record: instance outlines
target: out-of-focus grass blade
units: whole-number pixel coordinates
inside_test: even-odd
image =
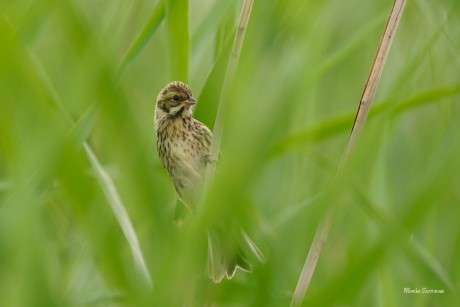
[[[192,35],[191,46],[191,55],[190,74],[191,78],[190,82],[196,92],[200,85],[202,88],[202,83],[208,81],[205,78],[207,75],[206,71],[212,71],[221,56],[222,49],[227,47],[227,42],[231,39],[223,40],[221,44],[217,46],[216,41],[219,41],[220,36],[221,24],[226,21],[231,20],[231,27],[226,29],[226,38],[233,38],[235,20],[234,15],[234,7],[237,3],[230,1],[217,1],[204,18]],[[214,115],[217,105],[210,108],[212,109],[200,107],[198,109],[206,109],[208,114]],[[229,57],[226,55],[226,59]]]
[[[152,284],[152,280],[149,273],[133,226],[117,190],[111,178],[103,168],[89,145],[84,141],[83,146],[90,162],[96,173],[101,187],[114,214],[119,224],[129,243],[136,265],[149,284]],[[33,55],[32,57],[34,65],[35,64],[38,76],[41,77],[44,87],[48,89],[58,108],[69,124],[72,124],[72,119],[58,97],[57,93],[39,62]],[[76,126],[82,125],[83,131],[82,129],[81,139],[86,139],[89,132],[87,129],[92,124],[94,113],[91,108],[82,118],[82,120],[78,122]]]
[[[383,306],[394,306],[394,296],[391,288],[392,284],[391,279],[392,276],[387,263],[381,263],[379,267],[379,279],[381,295],[379,299],[379,301],[383,302]]]
[[[440,99],[445,98],[451,96],[458,95],[460,92],[460,83],[454,84],[450,86],[438,88],[423,92],[410,98],[395,106],[391,110],[392,115],[398,115],[403,112],[411,110],[417,107],[431,103],[438,103]]]
[[[215,97],[219,97],[221,94],[226,65],[228,61],[228,53],[225,51],[229,51],[231,47],[231,38],[226,43],[226,45],[222,47],[212,68],[206,80],[203,88],[200,94],[200,103],[201,107],[196,109],[195,116],[208,126],[213,126],[215,121],[215,115],[217,111],[218,106],[215,102]]]
[[[303,145],[307,142],[317,142],[322,141],[347,131],[349,122],[353,119],[354,113],[349,114],[336,117],[322,122],[311,128],[300,131],[289,136],[279,141],[274,147],[271,155],[275,156],[282,154],[286,151]],[[411,111],[415,108],[425,105],[439,103],[440,99],[449,97],[460,94],[460,84],[455,84],[450,86],[432,89],[422,92],[404,100],[395,107],[391,99],[386,101],[376,104],[371,111],[369,116],[372,117],[382,114],[390,110],[389,115],[397,115],[403,112]]]
[[[455,287],[453,282],[448,274],[444,268],[438,260],[426,250],[422,244],[417,240],[412,240],[409,245],[405,245],[405,249],[406,253],[413,254],[411,258],[416,258],[422,265],[430,270],[433,276],[443,282],[451,291],[455,291]],[[412,260],[410,263],[414,263]]]
[[[188,0],[166,0],[166,15],[168,39],[168,54],[169,76],[169,80],[179,80],[184,82],[188,82],[190,51],[189,15]]]
[[[203,42],[207,38],[214,35],[219,23],[223,18],[228,16],[230,7],[233,5],[231,1],[217,1],[209,12],[206,18],[204,18],[192,36],[192,53],[195,53],[198,48]]]
[[[356,195],[361,201],[363,208],[373,221],[381,228],[383,234],[388,229],[394,229],[395,237],[391,244],[402,250],[409,259],[409,263],[416,267],[416,263],[425,268],[429,269],[430,278],[434,277],[446,285],[449,289],[454,290],[454,284],[449,276],[437,259],[434,258],[420,243],[417,239],[413,238],[411,233],[386,210],[384,206],[378,206],[371,201],[360,188],[359,184],[353,183],[351,188],[355,191]],[[418,201],[413,201],[412,206],[417,206],[421,203]],[[427,182],[426,186],[433,187],[433,183]],[[442,169],[437,172],[445,172],[447,169]],[[430,210],[422,210],[425,214]],[[441,189],[440,185],[433,188]],[[445,177],[439,175],[440,179]],[[423,221],[421,217],[418,221]],[[408,217],[411,215],[407,214],[405,215]],[[417,268],[413,268],[418,272]]]
[[[230,7],[226,1],[226,5],[216,4],[208,15],[213,16],[202,22],[194,35],[193,49],[197,48],[197,44],[194,40],[201,40],[200,36],[204,35],[204,33],[211,33],[206,31],[208,27],[213,26],[212,35],[215,36],[214,61],[205,82],[200,94],[200,103],[202,107],[196,109],[195,115],[209,127],[214,126],[215,120],[215,115],[217,111],[218,105],[215,101],[216,97],[220,97],[229,56],[232,45],[232,38],[234,38],[234,24],[233,19],[234,17],[233,10],[228,11]],[[227,10],[225,15],[221,16],[223,7]],[[209,20],[220,23],[216,26],[213,22],[212,26]],[[230,27],[228,19],[233,20]],[[216,13],[218,18],[215,18]],[[212,102],[204,105],[207,102]],[[217,28],[217,34],[215,29]]]
[[[415,195],[406,205],[407,209],[398,219],[389,219],[387,215],[375,206],[371,204],[360,190],[356,184],[354,190],[364,208],[374,219],[383,230],[379,237],[368,251],[363,251],[352,264],[346,265],[342,271],[334,276],[319,292],[311,296],[309,303],[315,306],[329,306],[351,296],[349,294],[364,288],[365,282],[376,266],[388,256],[387,252],[391,249],[401,248],[408,257],[408,261],[417,273],[424,271],[423,276],[426,281],[436,280],[444,285],[454,293],[459,291],[455,288],[450,288],[453,284],[449,276],[432,257],[426,255],[426,251],[419,251],[419,247],[407,243],[409,236],[404,230],[424,221],[424,217],[430,213],[429,208],[445,188],[445,180],[455,175],[456,170],[450,166],[456,162],[459,148],[459,138],[452,134],[446,136],[444,141],[448,139],[452,141],[449,147],[438,151],[433,159],[443,162],[433,166],[433,168],[424,179],[423,185],[420,189],[421,193]],[[347,284],[347,287],[338,286]]]
[[[322,195],[323,194],[318,194],[320,195],[315,195],[303,201],[302,203],[289,206],[288,207],[285,211],[272,222],[273,227],[276,228],[287,224],[300,214],[300,212],[315,203]]]
[[[307,142],[317,142],[347,131],[350,122],[353,118],[354,114],[350,112],[349,114],[323,121],[314,127],[297,132],[277,142],[273,149],[272,154],[274,156],[282,154],[289,149],[298,147],[303,145]]]
[[[216,58],[220,56],[223,51],[230,50],[231,45],[230,44],[231,40],[235,34],[235,28],[236,10],[233,10],[233,7],[231,7],[225,16],[221,19],[219,24],[217,28],[217,31],[214,44],[215,46],[214,50]]]
[[[316,80],[327,72],[334,68],[348,56],[352,53],[356,51],[362,45],[363,41],[383,23],[386,18],[386,14],[383,14],[379,17],[374,19],[366,25],[364,26],[356,33],[346,41],[346,43],[339,48],[328,58],[322,62],[312,75],[310,79]]]
[[[152,281],[145,262],[134,228],[117,190],[111,178],[104,169],[93,152],[89,145],[85,142],[83,146],[91,164],[96,172],[97,177],[102,189],[123,232],[131,247],[131,249],[135,263],[140,272],[151,285]]]
[[[74,128],[72,129],[75,134],[76,132],[76,137],[78,144],[82,144],[87,141],[90,135],[98,115],[98,113],[95,107],[94,106],[90,106],[78,120],[75,124]]]
[[[128,50],[125,54],[121,63],[118,72],[119,76],[130,63],[140,52],[145,46],[149,40],[154,34],[163,20],[165,16],[165,0],[160,0],[157,4],[152,13],[150,18],[147,23],[139,34],[134,41]]]

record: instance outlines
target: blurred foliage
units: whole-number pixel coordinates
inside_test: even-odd
[[[164,84],[177,78],[189,82],[199,102],[194,115],[212,128],[222,85],[222,81],[242,1],[189,0],[130,1],[74,0],[0,1],[0,305],[5,306],[241,306],[288,306],[317,225],[331,204],[338,204],[336,217],[304,304],[311,306],[460,306],[460,109],[460,6],[457,0],[434,1],[409,0],[393,45],[370,117],[342,179],[333,181],[360,97],[392,1],[255,1],[237,72],[228,94],[221,162],[201,219],[188,218],[180,229],[171,223],[175,198],[174,190],[156,155],[153,116],[155,97]],[[205,275],[206,249],[205,226],[210,219],[216,221],[230,215],[238,218],[267,256],[267,263],[255,267],[253,274],[238,273],[235,279],[214,286]],[[113,181],[135,229],[154,285],[149,287],[133,262],[131,247],[109,205],[109,201],[83,146],[87,142]],[[404,294],[404,288],[444,289],[445,294]]]

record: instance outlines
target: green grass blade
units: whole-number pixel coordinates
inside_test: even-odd
[[[232,51],[230,55],[223,82],[222,90],[217,111],[216,118],[213,129],[213,137],[210,150],[211,159],[217,161],[219,154],[222,140],[223,128],[223,122],[225,106],[225,101],[227,98],[227,94],[230,85],[233,81],[237,67],[241,50],[244,40],[248,24],[251,16],[251,12],[253,4],[253,0],[245,0],[242,5],[242,7],[233,44]],[[215,169],[215,165],[210,164],[207,168],[206,179],[210,180],[213,176]]]
[[[135,263],[139,271],[150,285],[153,283],[151,278],[133,226],[127,211],[111,178],[104,169],[91,148],[86,141],[82,143],[91,165],[96,173],[99,183],[116,218],[130,246]],[[42,79],[44,87],[48,89],[51,96],[64,117],[70,124],[72,120],[64,106],[60,101],[54,88],[39,62],[33,57],[38,74]],[[94,118],[94,114],[92,107],[75,126],[76,132],[81,140],[88,138]]]
[[[119,68],[118,75],[122,74],[124,70],[136,57],[142,50],[151,38],[156,32],[165,17],[165,0],[159,0],[159,1],[153,11],[150,18],[147,23],[131,45],[127,52],[125,54]]]
[[[148,270],[138,241],[137,236],[131,221],[115,185],[110,177],[100,163],[90,146],[85,142],[83,146],[91,164],[96,173],[99,183],[118,222],[127,240],[130,245],[133,257],[138,270],[143,276],[150,286],[153,283]]]
[[[349,114],[336,117],[322,122],[311,128],[297,132],[277,142],[271,154],[275,156],[282,154],[287,151],[297,147],[302,146],[307,142],[320,142],[346,132],[350,123],[353,119],[354,113]],[[401,101],[400,103],[395,105],[392,99],[383,102],[377,103],[371,111],[369,117],[371,118],[385,114],[390,110],[389,115],[396,116],[404,112],[408,112],[412,111],[416,108],[429,104],[439,104],[441,99],[458,95],[460,92],[460,84],[455,84],[445,87],[435,88],[421,92]]]
[[[166,15],[168,39],[168,56],[169,76],[169,80],[177,80],[185,82],[188,82],[189,77],[190,43],[189,16],[189,5],[188,0],[166,0]]]

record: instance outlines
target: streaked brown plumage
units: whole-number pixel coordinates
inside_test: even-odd
[[[193,118],[191,106],[196,103],[188,86],[181,82],[175,81],[167,85],[160,93],[157,98],[157,103],[155,113],[155,125],[157,133],[157,148],[160,160],[172,179],[178,195],[182,202],[187,206],[193,209],[197,202],[198,195],[203,178],[205,172],[212,135],[211,131],[202,123]]]
[[[207,126],[192,117],[192,107],[196,102],[192,95],[191,89],[185,84],[175,80],[161,90],[157,98],[155,113],[155,127],[157,135],[157,148],[160,160],[164,167],[168,172],[173,182],[179,198],[189,209],[194,210],[198,202],[203,186],[206,167],[209,162],[209,151],[212,138],[212,133]],[[246,258],[246,253],[252,253],[258,260],[263,261],[263,255],[243,230],[234,223],[229,227],[217,224],[215,228],[208,230],[208,272],[211,279],[215,282],[220,282],[225,276],[230,279],[234,276],[237,268],[247,271],[251,271],[251,267]]]

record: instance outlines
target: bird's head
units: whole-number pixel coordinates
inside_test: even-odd
[[[191,106],[195,104],[196,100],[193,98],[191,90],[189,86],[179,81],[173,81],[167,85],[162,89],[157,97],[156,106],[156,117],[162,118],[166,116],[170,118],[174,118],[182,115],[191,116]]]

